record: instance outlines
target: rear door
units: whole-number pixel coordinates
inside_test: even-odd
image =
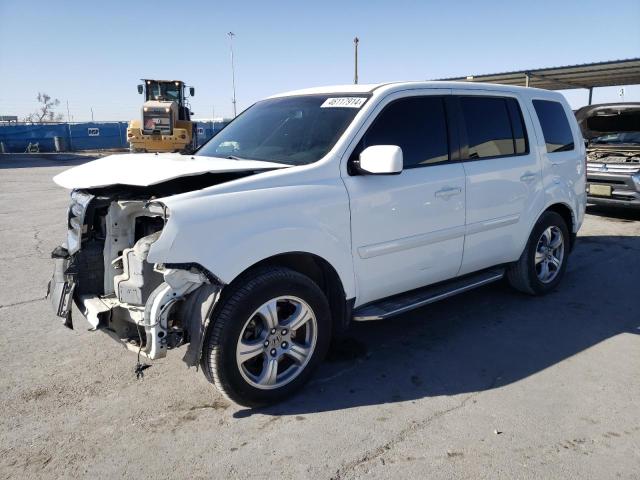
[[[357,306],[378,299],[453,277],[458,273],[462,257],[465,213],[465,179],[463,167],[456,159],[457,152],[449,147],[453,136],[448,127],[445,106],[450,90],[435,90],[413,91],[410,97],[406,92],[392,95],[380,104],[373,113],[349,158],[351,163],[364,148],[375,145],[397,145],[403,150],[404,170],[398,175],[360,175],[352,172],[343,179],[350,197],[353,255],[358,286]]]
[[[539,160],[534,149],[529,148],[528,132],[534,132],[531,122],[516,96],[500,92],[476,90],[459,90],[454,92],[459,111],[461,138],[461,155],[466,176],[466,229],[464,251],[460,275],[517,259],[528,236],[531,219],[538,214],[544,201]]]

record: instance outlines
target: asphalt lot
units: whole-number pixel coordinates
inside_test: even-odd
[[[640,477],[640,213],[590,209],[563,283],[557,291],[540,299],[514,293],[502,284],[492,285],[386,322],[355,324],[345,345],[335,349],[302,394],[283,404],[253,412],[227,403],[206,381],[200,371],[186,369],[177,351],[152,366],[140,382],[133,375],[136,358],[102,332],[90,332],[76,313],[76,331],[67,330],[52,314],[44,296],[51,271],[50,251],[64,239],[68,193],[51,182],[52,176],[80,160],[69,159],[0,156],[0,355],[4,360],[0,376],[0,478],[130,477],[163,478],[488,478],[636,478]]]

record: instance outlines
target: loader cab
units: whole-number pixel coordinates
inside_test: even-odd
[[[178,120],[190,121],[191,112],[185,91],[187,87],[182,81],[173,81],[143,79],[144,84],[138,86],[138,93],[145,95],[145,102],[175,102],[177,105]],[[189,87],[190,96],[194,96],[195,92],[194,87]]]

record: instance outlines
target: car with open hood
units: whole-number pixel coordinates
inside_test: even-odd
[[[587,144],[587,182],[588,202],[593,204],[620,207],[640,208],[640,103],[614,103],[587,106],[578,110],[575,114]]]
[[[52,252],[54,271],[48,294],[55,312],[71,328],[74,303],[93,329],[109,334],[139,355],[151,360],[165,357],[169,350],[181,350],[188,366],[200,366],[206,376],[227,398],[247,406],[263,405],[281,400],[301,387],[325,356],[332,338],[343,334],[351,321],[389,320],[407,311],[504,278],[517,290],[536,296],[555,290],[563,276],[585,210],[585,148],[575,117],[561,94],[530,88],[448,82],[406,82],[374,85],[352,85],[307,89],[273,96],[252,105],[192,155],[168,154],[116,154],[59,173],[53,181],[70,190],[66,241]]]

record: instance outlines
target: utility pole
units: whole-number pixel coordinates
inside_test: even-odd
[[[355,64],[354,79],[354,84],[358,84],[358,50],[359,38],[355,37],[353,41],[354,41]]]
[[[66,100],[67,116],[67,127],[69,139],[69,150],[73,152],[73,142],[71,130],[71,124],[70,126],[71,119],[69,111],[69,105],[68,100]]]
[[[234,58],[233,45],[233,38],[235,35],[232,31],[227,33],[230,39],[230,49],[231,61],[232,77],[233,97],[232,101],[234,118],[237,116],[236,101],[235,78]]]
[[[94,114],[93,109],[94,108],[90,107],[91,111],[91,114],[92,122],[94,122]]]

